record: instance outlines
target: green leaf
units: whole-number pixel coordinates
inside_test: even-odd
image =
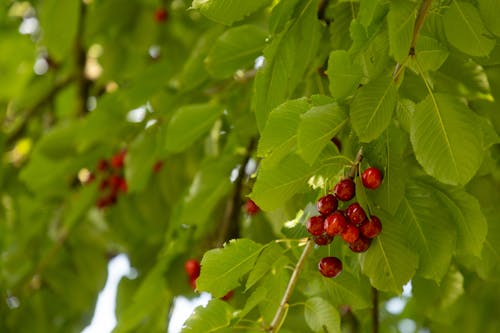
[[[354,93],[360,82],[362,77],[362,67],[357,63],[353,63],[351,58],[346,50],[336,50],[331,52],[329,56],[327,73],[329,80],[329,90],[333,97],[337,99],[343,99]]]
[[[454,185],[467,183],[473,176],[481,164],[482,156],[482,134],[477,128],[476,124],[478,120],[476,115],[458,98],[450,95],[436,93],[428,96],[416,106],[411,125],[411,133],[410,137],[417,160],[428,174],[445,183]]]
[[[408,56],[413,33],[415,18],[416,20],[416,7],[414,2],[408,1],[392,1],[390,4],[390,10],[387,16],[389,38],[389,42],[391,54],[397,62],[402,63]]]
[[[312,166],[308,165],[305,161],[295,154],[287,155],[278,165],[271,168],[266,168],[264,164],[262,165],[252,191],[251,197],[263,210],[268,211],[275,209],[281,206],[294,195],[298,193],[305,192],[308,188],[308,180],[314,175],[323,175],[329,176],[339,172],[346,161],[333,154],[330,150],[326,157],[318,161]]]
[[[249,290],[253,285],[257,282],[271,269],[275,262],[281,259],[284,251],[279,245],[275,243],[271,243],[267,247],[263,249],[256,262],[254,267],[251,271],[247,280],[246,284],[245,291]]]
[[[300,120],[300,115],[306,112],[310,107],[305,98],[288,101],[275,108],[269,115],[268,120],[260,138],[257,151],[258,157],[266,157],[266,163],[269,165],[276,165],[281,159],[294,150],[297,144],[297,133]]]
[[[77,31],[77,26],[80,19],[79,15],[80,11],[80,6],[86,6],[77,0],[70,0],[62,2],[55,0],[48,0],[41,6],[40,21],[43,31],[43,45],[47,47],[50,53],[56,60],[61,61],[71,52]]]
[[[418,257],[414,249],[408,248],[408,235],[402,223],[394,219],[390,216],[381,212],[376,212],[376,214],[381,220],[383,227],[381,234],[374,239],[369,250],[360,256],[360,260],[362,272],[369,277],[372,286],[382,291],[401,293],[403,285],[407,283],[414,275],[418,264]]]
[[[433,192],[440,196],[444,206],[451,212],[455,224],[457,228],[457,254],[462,255],[469,255],[480,256],[485,242],[488,230],[488,225],[486,219],[481,210],[478,200],[473,196],[461,189],[434,183],[428,182],[432,188]]]
[[[263,318],[265,323],[270,323],[274,316],[281,302],[282,297],[288,285],[290,278],[290,270],[285,266],[288,265],[288,260],[284,261],[279,260],[274,269],[269,272],[263,279],[260,285],[266,289],[267,294],[263,302],[259,304],[260,313]]]
[[[252,310],[265,300],[265,299],[267,295],[267,290],[263,287],[259,287],[248,297],[244,307],[239,314],[240,317],[243,318]]]
[[[223,109],[221,106],[213,104],[193,104],[181,107],[174,113],[167,127],[166,140],[166,148],[168,152],[175,153],[183,151],[197,140],[211,128],[215,121],[222,113]]]
[[[443,16],[444,27],[447,38],[452,45],[464,53],[474,56],[487,56],[495,46],[495,39],[490,38],[477,9],[470,3],[462,1],[453,0],[450,6]]]
[[[347,304],[354,309],[365,309],[371,307],[370,292],[367,281],[362,280],[354,274],[348,269],[344,269],[341,274],[333,279],[325,279],[323,276],[319,276],[316,270],[305,271],[302,277],[304,282],[301,286],[305,285],[303,293],[309,297],[320,294],[328,295],[328,298],[334,306],[339,306]]]
[[[189,225],[196,226],[196,233],[201,236],[209,229],[214,226],[208,222],[212,212],[221,199],[230,191],[233,186],[228,175],[230,175],[231,171],[238,162],[237,156],[226,154],[217,159],[207,159],[198,167],[198,171],[195,175],[193,180],[177,212],[173,220],[176,225]]]
[[[194,0],[191,6],[195,9],[199,9],[201,13],[212,20],[226,25],[230,25],[234,22],[241,20],[265,5],[271,1],[267,0],[241,1],[235,0]]]
[[[398,208],[404,195],[406,179],[406,173],[404,161],[404,154],[408,141],[407,135],[394,125],[390,125],[388,129],[376,140],[366,147],[365,152],[365,160],[372,166],[378,167],[383,173],[383,181],[380,187],[376,191],[366,190],[367,194],[371,201],[385,210],[390,214],[394,214]]]
[[[304,81],[304,76],[310,65],[315,59],[321,33],[321,26],[316,17],[318,0],[308,0],[300,2],[296,12],[298,16],[287,24],[283,31],[273,37],[272,41],[264,50],[265,59],[263,68],[259,69],[255,78],[253,98],[252,102],[256,115],[259,132],[264,129],[270,111],[275,107],[283,102],[292,95],[299,84]]]
[[[437,40],[433,38],[425,36],[420,36],[418,39],[415,53],[418,63],[424,72],[427,71],[434,71],[438,70],[448,57],[449,51]]]
[[[310,328],[315,332],[340,332],[340,316],[337,310],[327,301],[320,297],[315,297],[311,298],[308,298],[304,306],[304,311],[305,319]]]
[[[237,70],[249,68],[253,66],[255,60],[261,53],[266,43],[266,39],[267,35],[266,31],[254,25],[244,25],[226,30],[215,42],[213,47],[205,60],[205,64],[208,72],[215,78],[226,78],[234,75]]]
[[[197,87],[203,83],[209,78],[209,74],[206,69],[205,63],[205,59],[208,55],[218,37],[220,36],[223,31],[222,26],[217,25],[200,35],[198,39],[193,46],[190,46],[190,54],[185,61],[181,71],[178,76],[178,80],[176,83],[181,91],[189,91]]]
[[[498,14],[500,11],[500,2],[496,0],[479,0],[479,10],[482,18],[487,28],[493,33],[500,38],[500,22],[498,19]]]
[[[196,282],[198,290],[210,292],[213,297],[221,297],[231,290],[240,285],[240,279],[252,269],[257,258],[262,249],[262,245],[256,243],[248,239],[232,240],[221,249],[214,249],[206,252],[203,257],[201,264],[201,273]]]
[[[454,251],[456,242],[456,230],[450,222],[450,212],[442,207],[438,196],[432,187],[426,185],[418,181],[411,181],[407,184],[406,195],[402,201],[398,211],[395,216],[404,225],[408,228],[407,233],[411,236],[410,240],[413,248],[417,250],[420,256],[419,273],[423,277],[434,280],[438,283],[446,273]]]
[[[165,281],[163,276],[164,272],[164,267],[159,262],[147,275],[136,291],[131,302],[124,312],[113,331],[113,333],[121,333],[133,331],[145,318],[149,318],[152,314],[163,309],[161,308],[168,309],[170,297],[171,297],[170,293],[165,286]]]
[[[390,122],[397,100],[397,91],[391,76],[383,76],[362,87],[355,96],[350,109],[350,114],[353,127],[361,142],[369,142],[373,140],[381,134],[386,129]]]
[[[327,144],[331,144],[331,140],[344,126],[347,122],[347,116],[344,109],[335,103],[313,107],[305,113],[301,115],[301,121],[298,130],[298,152],[305,161],[310,164],[314,164],[317,158],[323,149]]]
[[[149,130],[141,134],[133,141],[128,150],[127,157],[127,162],[125,166],[125,174],[129,191],[132,192],[138,191],[144,189],[153,172],[153,166],[155,163],[158,156],[156,150],[162,146],[158,144],[158,132],[153,129],[149,129]]]
[[[227,302],[217,299],[213,299],[205,306],[198,306],[190,317],[186,321],[181,331],[183,333],[214,333],[224,328],[229,327],[232,316],[233,309]]]

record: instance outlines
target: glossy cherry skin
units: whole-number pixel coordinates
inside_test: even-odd
[[[324,224],[324,229],[326,233],[330,236],[340,235],[345,229],[347,226],[347,221],[344,215],[339,211],[337,211],[332,214],[331,214],[325,219]]]
[[[372,239],[364,237],[365,236],[361,236],[354,242],[349,244],[349,248],[354,252],[358,253],[367,251],[371,244],[372,240]]]
[[[346,178],[337,183],[334,189],[335,196],[340,200],[343,201],[348,201],[352,199],[354,197],[355,193],[355,185],[352,179],[348,178]]]
[[[368,238],[373,238],[380,234],[382,230],[382,226],[381,222],[379,218],[375,216],[371,216],[371,218],[363,223],[360,227],[361,234]]]
[[[338,276],[341,273],[342,269],[342,263],[340,259],[336,257],[323,257],[318,264],[318,269],[323,276],[331,278]]]
[[[198,260],[194,259],[189,259],[184,263],[184,268],[186,273],[190,279],[190,280],[195,279],[199,277],[201,268],[200,263]]]
[[[324,246],[329,244],[333,241],[333,237],[330,236],[325,233],[324,233],[321,235],[317,236],[313,236],[313,239],[316,244],[320,246]]]
[[[323,215],[328,215],[332,213],[336,210],[338,206],[338,202],[337,198],[333,195],[331,193],[320,198],[317,202],[317,208],[319,213]]]
[[[245,210],[248,215],[255,215],[259,213],[260,212],[260,208],[258,206],[253,200],[249,199],[248,199],[245,204]]]
[[[344,241],[348,243],[352,243],[356,241],[359,237],[360,231],[359,233],[359,229],[356,226],[352,224],[348,224],[344,231],[342,232],[341,236]]]
[[[379,187],[382,182],[382,175],[381,171],[377,168],[373,167],[368,167],[370,168],[365,169],[362,175],[362,182],[363,186],[369,189],[375,189]]]
[[[346,210],[346,215],[351,223],[357,225],[364,221],[366,219],[366,215],[364,210],[363,209],[359,204],[360,203],[355,202],[348,206]]]
[[[323,234],[324,230],[324,217],[320,216],[313,216],[308,219],[306,226],[307,230],[311,235],[315,236],[319,236]]]

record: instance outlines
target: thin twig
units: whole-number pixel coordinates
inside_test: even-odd
[[[403,64],[397,62],[395,69],[393,73],[394,82],[398,82],[400,77],[404,71],[405,67],[406,60],[410,57],[415,57],[415,50],[418,38],[421,28],[422,28],[432,3],[432,0],[423,0],[420,7],[417,17],[415,21],[414,27],[412,35],[412,39],[410,45],[407,58]]]
[[[304,265],[306,259],[310,253],[314,246],[314,241],[311,239],[309,239],[306,244],[298,261],[293,272],[286,289],[281,300],[280,304],[274,317],[266,331],[273,333],[278,331],[284,318],[285,313],[288,306],[288,302],[292,294],[300,273]]]
[[[372,301],[373,305],[372,310],[372,333],[378,333],[379,331],[379,308],[378,291],[376,288],[372,287]]]
[[[411,56],[415,54],[415,49],[419,33],[423,25],[432,3],[432,0],[423,0],[416,20],[415,23],[412,37],[412,41],[410,45],[409,55]]]
[[[353,178],[356,176],[359,165],[361,162],[363,158],[363,147],[360,147],[357,153],[354,161],[349,171],[348,176],[348,177],[352,179]]]

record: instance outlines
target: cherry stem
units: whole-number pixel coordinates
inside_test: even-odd
[[[372,301],[373,305],[372,312],[372,332],[374,333],[378,333],[379,331],[379,308],[378,291],[376,288],[372,287]]]
[[[305,263],[306,259],[314,247],[314,243],[312,239],[309,239],[306,244],[298,261],[292,274],[282,298],[280,304],[274,317],[266,331],[273,333],[277,332],[280,328],[286,314],[288,307],[288,302],[292,294],[300,273]]]
[[[348,177],[352,179],[356,176],[359,165],[361,162],[363,158],[363,147],[360,147],[356,155],[356,157],[349,171],[348,176]]]

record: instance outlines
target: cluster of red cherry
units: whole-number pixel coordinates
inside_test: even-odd
[[[373,215],[368,218],[365,212],[358,202],[353,202],[344,210],[339,210],[339,200],[346,203],[355,197],[355,185],[353,179],[349,178],[344,178],[334,188],[334,194],[328,194],[320,198],[317,202],[317,208],[320,215],[309,218],[306,225],[308,231],[317,245],[325,245],[330,244],[335,236],[340,236],[348,244],[350,249],[354,252],[365,252],[370,247],[372,240],[382,231],[382,225],[380,219]],[[320,261],[318,268],[323,275],[327,277],[334,277],[340,273],[342,269],[342,264],[339,258],[333,257],[326,257]],[[363,186],[369,189],[375,189],[379,187],[382,181],[382,174],[380,170],[371,166],[365,170],[362,175],[362,180]]]
[[[110,158],[109,160],[104,159],[100,159],[97,164],[95,172],[91,172],[88,178],[84,183],[87,184],[92,183],[97,177],[100,181],[98,187],[101,194],[96,202],[96,206],[100,209],[116,204],[119,193],[126,193],[128,190],[128,186],[124,176],[124,171],[125,159],[127,152],[126,150],[121,150]],[[163,167],[163,161],[159,160],[155,162],[152,168],[153,172],[158,173]]]
[[[109,160],[103,159],[99,160],[96,169],[97,176],[100,180],[98,187],[101,194],[96,202],[96,206],[100,209],[114,205],[117,201],[118,195],[122,193],[126,193],[128,189],[127,183],[124,177],[123,171],[126,153],[126,149],[121,151],[112,156]]]

